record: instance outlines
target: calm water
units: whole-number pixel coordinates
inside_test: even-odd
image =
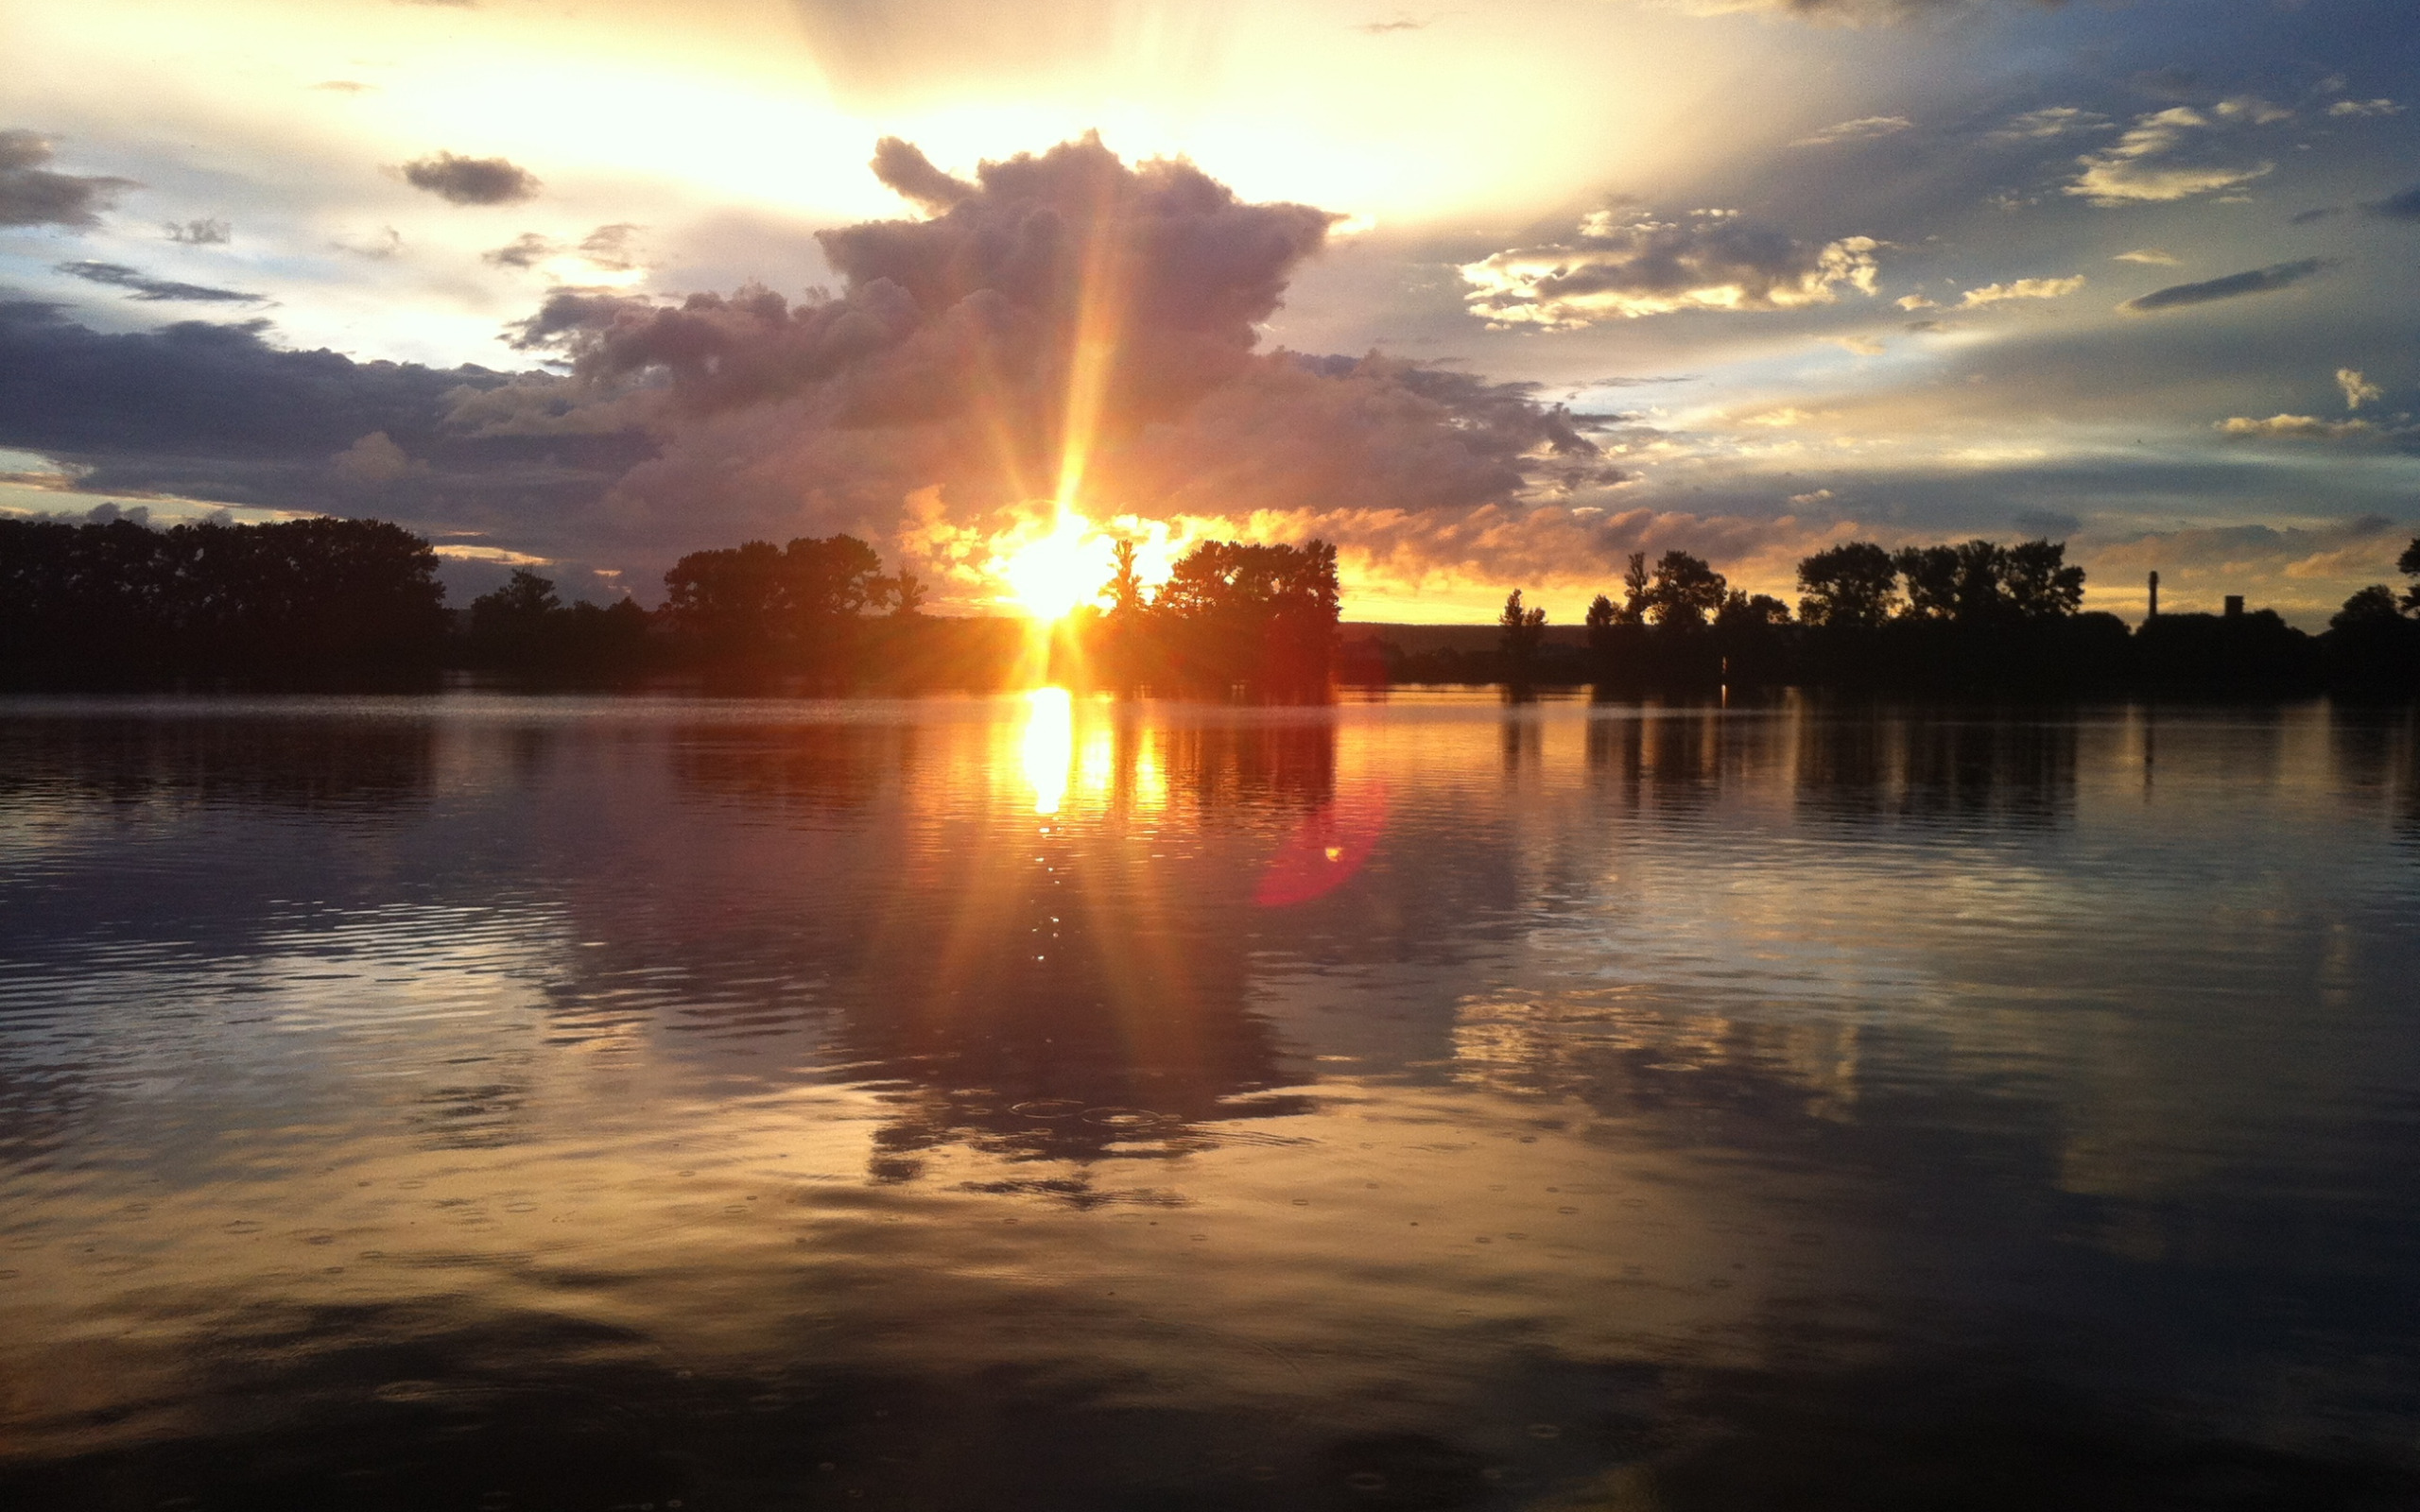
[[[2107,709],[2071,716],[1616,709],[1424,701],[1263,713],[1051,699],[837,705],[460,697],[439,701],[0,704],[0,1501],[23,1508],[1555,1508],[2410,1506],[2420,1497],[2420,729],[2403,713]]]

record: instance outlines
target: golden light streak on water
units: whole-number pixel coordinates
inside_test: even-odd
[[[1034,813],[1038,816],[1054,816],[1060,811],[1068,788],[1074,756],[1072,699],[1068,690],[1054,686],[1035,687],[1027,696],[1028,708],[1022,738],[1023,771],[1034,796]]]

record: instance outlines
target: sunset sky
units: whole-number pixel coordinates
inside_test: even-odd
[[[0,1],[0,509],[78,516],[109,500],[163,517],[310,510],[396,519],[440,541],[458,598],[529,562],[583,593],[657,596],[662,570],[685,550],[848,529],[927,577],[944,612],[996,606],[1003,556],[1052,528],[1057,502],[1167,553],[1205,535],[1339,543],[1351,619],[1484,620],[1515,586],[1567,622],[1635,550],[1692,549],[1746,587],[1786,594],[1799,556],[1839,540],[2065,539],[2092,575],[2085,607],[2137,616],[2152,568],[2168,609],[2211,609],[2234,592],[2313,628],[2420,531],[2420,27],[2395,0],[1509,0],[1415,9],[1326,0],[177,0]]]

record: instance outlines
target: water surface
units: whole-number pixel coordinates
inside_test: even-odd
[[[2420,1503],[2420,740],[2411,714],[2338,709],[1663,710],[1441,697],[1264,712],[1037,697],[827,704],[460,696],[435,699],[0,703],[0,1498],[24,1507],[908,1508],[2398,1506]]]

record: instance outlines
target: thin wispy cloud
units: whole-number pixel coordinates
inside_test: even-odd
[[[1985,140],[1998,143],[2025,143],[2052,141],[2113,129],[2114,123],[2105,115],[2081,108],[2061,106],[2040,109],[2014,117],[2003,126],[1988,133]]]
[[[1840,122],[1792,142],[1793,146],[1819,146],[1880,139],[1910,129],[1912,123],[1906,115],[1872,116]]]
[[[2112,146],[2076,159],[2082,171],[2062,191],[2102,207],[2173,201],[2237,189],[2274,171],[2273,161],[2245,159],[2226,128],[2262,126],[2288,119],[2291,112],[2250,96],[2222,101],[2206,109],[2180,106],[2140,116]]]
[[[2313,258],[2280,264],[2202,282],[2169,286],[2120,303],[2118,309],[2133,313],[2146,313],[2202,304],[2280,290],[2307,281],[2332,266],[2328,260]]]
[[[99,261],[74,261],[56,265],[56,270],[85,281],[126,290],[133,300],[149,302],[171,301],[209,303],[259,304],[273,302],[265,295],[153,278],[125,265]]]

